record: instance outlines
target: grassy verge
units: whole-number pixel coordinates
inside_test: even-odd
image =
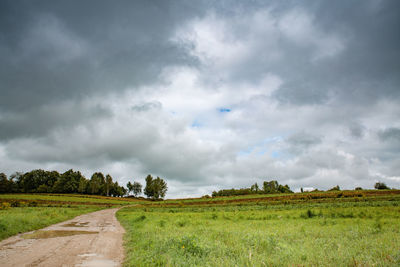
[[[63,207],[12,207],[4,210],[0,210],[0,240],[2,240],[13,235],[42,228],[50,225],[70,219],[78,215],[102,209],[102,206],[79,206],[69,207],[65,206]]]
[[[125,266],[400,266],[400,202],[397,198],[393,200],[374,200],[361,202],[325,203],[301,203],[274,205],[262,205],[195,207],[124,208],[117,213],[118,218],[127,231],[125,238],[126,256]]]

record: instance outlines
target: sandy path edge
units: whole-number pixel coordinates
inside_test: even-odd
[[[106,266],[121,266],[124,258],[123,237],[125,230],[116,218],[115,214],[121,208],[113,208],[80,215],[70,220],[55,224],[42,229],[40,231],[81,231],[98,232],[94,234],[82,234],[42,239],[24,239],[21,234],[11,237],[0,242],[0,266],[87,266],[105,267]]]

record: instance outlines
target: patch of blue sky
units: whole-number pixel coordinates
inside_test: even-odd
[[[220,108],[217,110],[221,113],[226,113],[231,112],[231,109],[229,108]]]
[[[241,150],[236,154],[239,156],[245,156],[250,155],[253,151],[254,148],[250,147],[249,147],[246,149]]]
[[[264,139],[261,141],[253,145],[241,150],[236,154],[239,156],[247,156],[253,153],[260,156],[265,154],[268,153],[272,153],[270,154],[272,158],[282,158],[283,154],[279,151],[275,149],[271,152],[269,151],[274,148],[273,147],[274,144],[277,143],[281,142],[283,140],[283,136],[275,136],[273,137]]]
[[[277,151],[272,151],[271,153],[271,157],[274,158],[280,158],[281,157],[281,153]]]
[[[191,125],[191,127],[195,128],[199,128],[203,126],[203,125],[200,121],[196,119],[196,121],[195,119]]]

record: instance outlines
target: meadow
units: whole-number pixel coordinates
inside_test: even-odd
[[[106,208],[118,206],[146,202],[129,198],[123,198],[96,196],[65,194],[2,194],[0,197],[0,241],[13,235],[42,228],[50,225],[70,219],[82,214],[91,212]]]
[[[374,195],[363,194],[359,197],[313,198],[296,199],[303,194],[292,194],[293,199],[286,197],[280,200],[266,201],[248,201],[232,202],[223,201],[219,204],[204,205],[204,200],[174,201],[163,203],[155,203],[121,209],[116,215],[127,231],[125,238],[126,255],[125,266],[400,266],[400,199],[399,194],[387,194]]]

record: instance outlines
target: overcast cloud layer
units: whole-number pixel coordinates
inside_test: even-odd
[[[297,190],[301,187],[328,189],[338,184],[343,188],[352,189],[357,186],[372,188],[375,182],[381,181],[392,187],[400,188],[400,1],[282,1],[0,1],[0,172],[11,173],[39,168],[63,172],[71,168],[82,171],[89,179],[94,171],[109,173],[124,186],[128,180],[143,181],[148,172],[166,179],[169,187],[167,197],[201,196],[217,189],[249,186],[253,183],[274,179]]]

